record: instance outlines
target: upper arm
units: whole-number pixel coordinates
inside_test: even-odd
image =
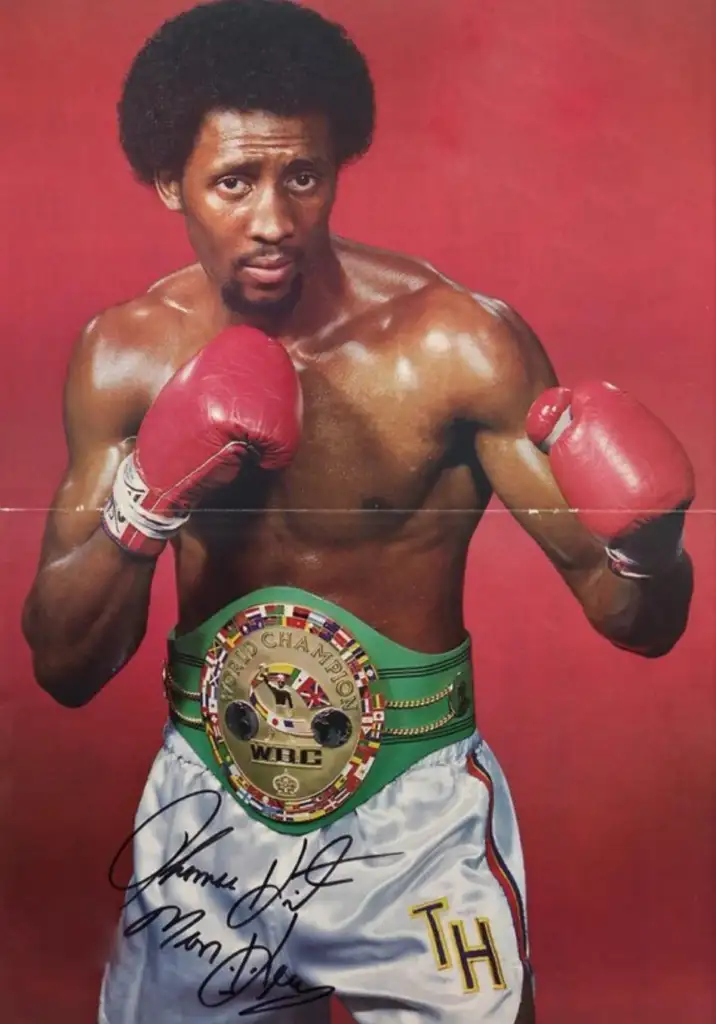
[[[540,342],[525,322],[508,307],[498,304],[492,312],[489,328],[476,339],[482,353],[482,372],[474,374],[466,401],[472,403],[472,413],[478,425],[476,436],[477,455],[495,493],[527,532],[540,546],[575,592],[603,560],[603,550],[568,507],[552,475],[548,458],[535,447],[526,435],[525,422],[530,405],[543,391],[557,383],[556,374]]]
[[[98,317],[82,332],[70,359],[64,389],[63,412],[67,454],[67,467],[52,502],[46,525],[41,558],[42,564],[62,556],[87,540],[99,525],[101,510],[110,492],[119,463],[132,445],[131,439],[141,418],[139,393],[136,380],[125,360],[132,360],[132,350],[122,347],[117,331],[116,317],[109,313]]]

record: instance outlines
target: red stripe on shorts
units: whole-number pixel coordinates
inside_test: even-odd
[[[524,908],[518,887],[496,847],[493,830],[494,788],[492,779],[487,771],[477,760],[475,752],[467,756],[467,772],[482,782],[488,790],[489,804],[486,828],[486,854],[488,866],[503,890],[511,912],[520,957],[523,962],[527,962],[527,941]]]

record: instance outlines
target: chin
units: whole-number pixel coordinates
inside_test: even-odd
[[[300,299],[303,287],[302,275],[297,275],[288,285],[279,291],[273,289],[264,291],[256,290],[247,291],[237,280],[230,280],[223,285],[221,291],[223,302],[230,311],[242,316],[250,317],[255,316],[274,318],[284,317],[293,311]]]
[[[257,305],[279,303],[284,302],[292,292],[293,280],[287,284],[283,284],[279,287],[273,286],[257,286],[251,289],[242,289],[244,297],[244,301],[250,304]]]

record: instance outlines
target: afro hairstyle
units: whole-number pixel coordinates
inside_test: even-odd
[[[159,174],[180,178],[205,116],[212,110],[263,111],[286,117],[319,113],[328,119],[337,165],[342,165],[364,154],[372,141],[375,118],[374,90],[367,62],[341,26],[323,18],[318,12],[288,0],[216,0],[192,8],[165,22],[144,44],[129,69],[118,106],[119,134],[124,153],[139,180],[150,185]]]

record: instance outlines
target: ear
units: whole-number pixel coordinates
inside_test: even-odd
[[[168,175],[156,175],[154,182],[155,190],[167,209],[173,212],[183,212],[183,203],[181,191],[181,182]]]

